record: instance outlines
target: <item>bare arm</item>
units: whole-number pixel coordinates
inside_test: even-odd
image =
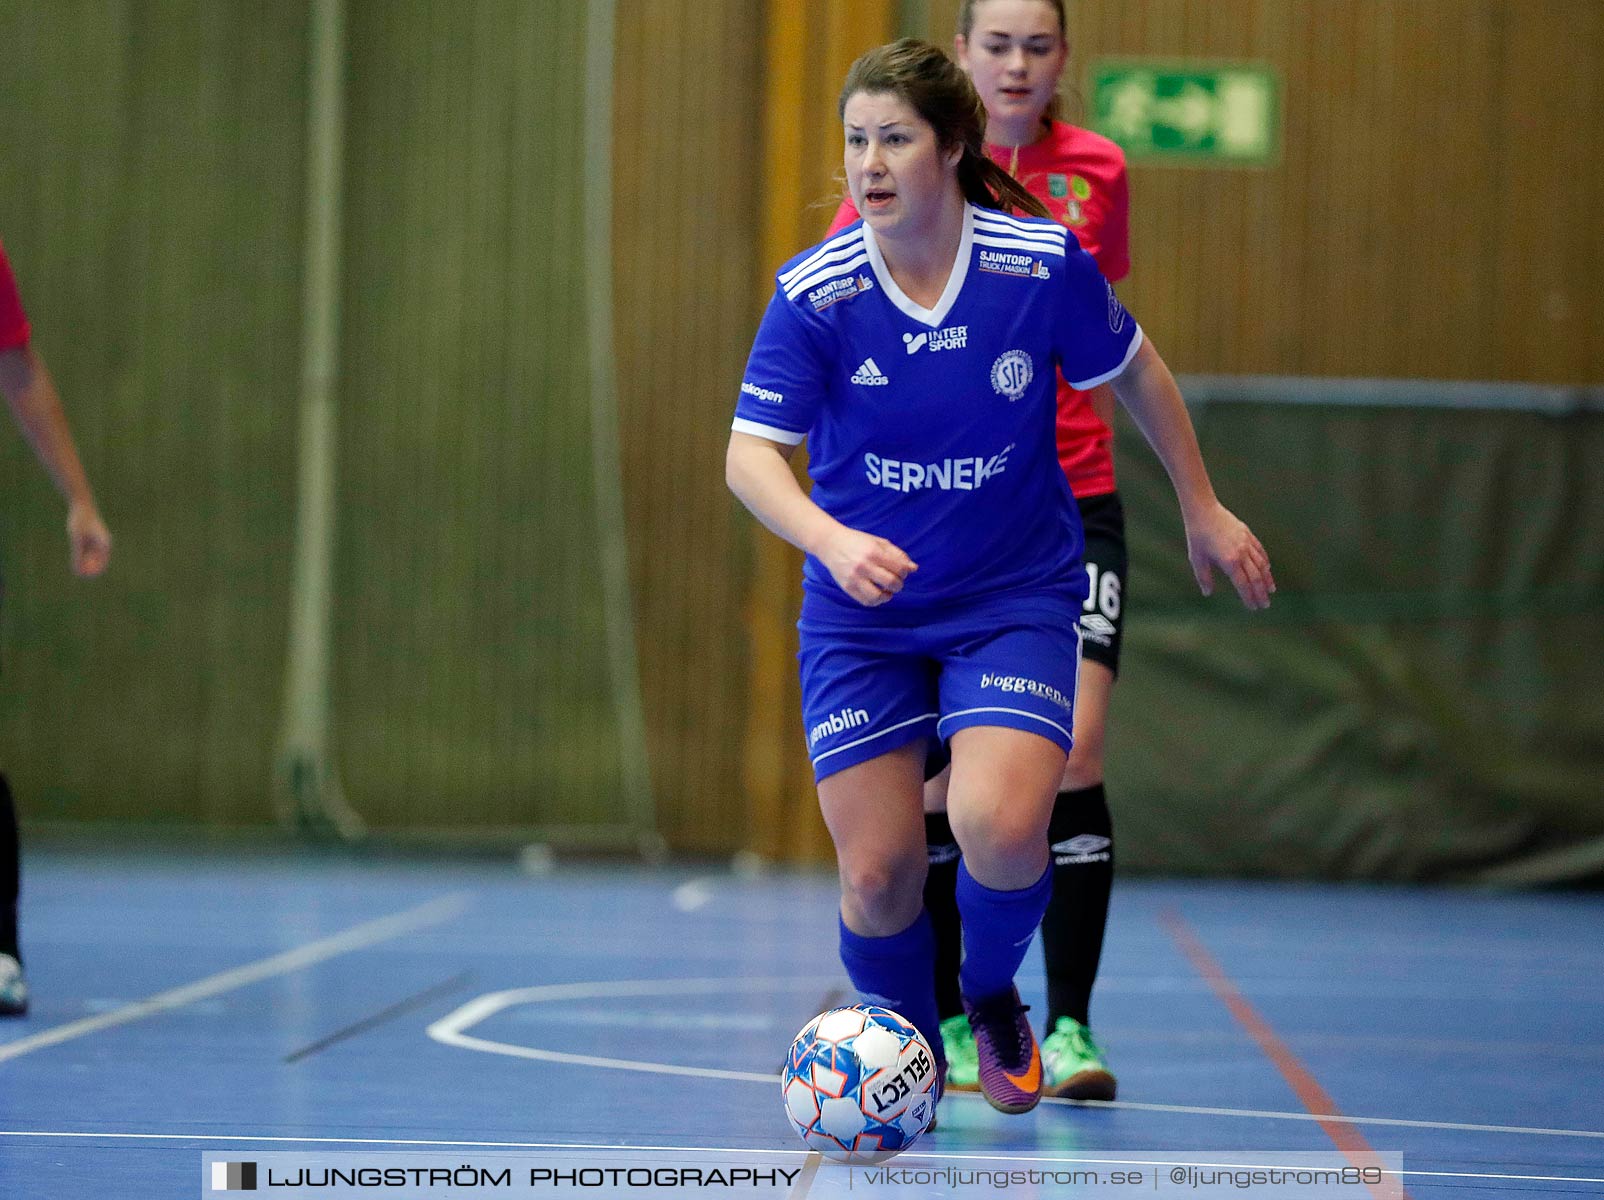
[[[73,570],[82,577],[99,576],[109,561],[111,537],[101,518],[51,376],[42,359],[28,345],[0,352],[0,386],[16,423],[68,505],[68,528]]]
[[[904,578],[918,568],[902,550],[888,540],[845,526],[826,513],[805,494],[788,464],[796,448],[749,434],[732,431],[726,458],[726,481],[731,490],[766,528],[820,560],[846,593],[865,606],[881,605],[902,589]]]
[[[1117,402],[1112,384],[1101,384],[1086,393],[1091,407],[1095,415],[1112,431],[1114,427]]]
[[[1150,341],[1145,341],[1126,370],[1113,381],[1114,392],[1132,416],[1166,469],[1178,497],[1186,530],[1189,558],[1202,593],[1212,595],[1214,566],[1220,567],[1230,578],[1244,604],[1253,610],[1267,607],[1275,586],[1266,552],[1251,530],[1217,500],[1203,460],[1194,430],[1174,378]]]

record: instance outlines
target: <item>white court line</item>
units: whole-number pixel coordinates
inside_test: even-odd
[[[469,1002],[431,1024],[425,1032],[436,1041],[459,1048],[517,1058],[644,1073],[753,1082],[777,1087],[777,1074],[672,1065],[555,1051],[473,1037],[463,1032],[510,1006],[567,1000],[692,995],[734,990],[771,991],[813,982],[817,977],[796,978],[698,979],[587,982],[541,986],[490,993]],[[1486,1133],[1604,1139],[1604,1131],[1506,1126],[1388,1118],[1126,1102],[1075,1101],[1044,1096],[1043,1103],[1063,1106],[1241,1118],[1304,1121]]]
[[[1344,1124],[1418,1128],[1438,1130],[1604,1139],[1604,1131],[1510,1126],[1374,1117],[1357,1117],[1340,1114],[1319,1114],[1222,1108],[1119,1101],[1112,1102],[1068,1100],[1044,1096],[1042,1102],[1088,1108],[1164,1112],[1192,1115],[1207,1115],[1301,1121],[1330,1121]]]
[[[776,1156],[804,1157],[815,1152],[803,1149],[596,1143],[519,1142],[475,1140],[278,1136],[270,1135],[166,1134],[123,1132],[34,1131],[0,1130],[0,1138],[166,1141],[206,1143],[231,1143],[406,1146],[483,1149],[579,1151]],[[1187,1166],[1226,1169],[1253,1167],[1240,1162],[1218,1163],[1205,1160],[1124,1158],[1089,1155],[1070,1156],[932,1152],[914,1150],[907,1153],[907,1162],[929,1159],[940,1160],[1099,1166]],[[1415,1170],[1406,1168],[1400,1172],[1383,1169],[1383,1173],[1418,1178],[1455,1178],[1531,1182],[1604,1183],[1604,1178]]]
[[[582,983],[542,986],[488,993],[462,1006],[426,1027],[427,1036],[442,1044],[504,1056],[646,1073],[763,1083],[778,1088],[779,1075],[638,1061],[565,1053],[472,1037],[463,1032],[506,1008],[526,1004],[560,1000],[703,994],[728,991],[736,981],[724,979],[688,979],[663,981],[622,981],[614,983]],[[749,979],[738,981],[748,990],[772,990],[796,985],[795,979]]]
[[[415,930],[442,923],[461,914],[469,906],[465,893],[458,893],[438,898],[411,909],[360,924],[342,932],[256,962],[222,972],[96,1016],[72,1022],[0,1045],[0,1063],[48,1047],[165,1012],[278,975],[286,974],[354,950],[364,948]]]

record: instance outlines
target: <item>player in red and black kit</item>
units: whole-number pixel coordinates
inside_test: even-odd
[[[1114,478],[1111,423],[1115,401],[1109,384],[1085,393],[1074,390],[1059,376],[1057,438],[1059,460],[1081,511],[1090,588],[1081,623],[1083,655],[1074,719],[1074,740],[1049,827],[1053,868],[1053,896],[1042,924],[1049,1007],[1046,1036],[1041,1043],[1045,1094],[1082,1099],[1113,1100],[1117,1083],[1089,1029],[1089,1001],[1100,958],[1113,875],[1112,825],[1103,784],[1104,729],[1119,657],[1127,559],[1123,514]],[[1128,274],[1128,192],[1124,155],[1109,139],[1055,119],[1057,89],[1069,55],[1063,0],[966,0],[960,10],[955,50],[987,109],[987,153],[1033,193],[1095,259],[1106,278],[1116,283]],[[979,1090],[976,1060],[958,989],[961,932],[954,898],[959,852],[945,813],[946,763],[933,758],[927,766],[926,811],[929,869],[925,900],[938,936],[937,991],[949,1063],[947,1085],[955,1090]],[[832,235],[859,218],[849,199],[843,202],[830,228]]]
[[[30,330],[4,249],[0,244],[0,388],[17,425],[69,506],[67,523],[72,569],[81,577],[99,576],[108,563],[111,541],[80,462],[56,389],[42,359],[30,343]],[[21,1016],[28,1010],[28,989],[22,972],[17,923],[19,880],[19,841],[13,797],[4,775],[0,773],[0,1016]]]

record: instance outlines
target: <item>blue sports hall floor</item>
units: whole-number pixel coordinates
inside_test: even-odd
[[[424,1154],[453,1166],[500,1153],[533,1162],[762,1163],[786,1168],[785,1187],[722,1187],[718,1195],[990,1195],[939,1169],[1252,1161],[1254,1153],[1402,1154],[1402,1173],[1376,1196],[1604,1195],[1604,895],[1121,879],[1092,1017],[1120,1080],[1120,1101],[1102,1106],[1049,1101],[1027,1116],[1002,1116],[971,1095],[946,1098],[939,1128],[895,1163],[928,1172],[870,1190],[865,1175],[807,1155],[784,1118],[775,1072],[793,1033],[845,985],[835,954],[835,881],[824,874],[737,875],[718,869],[567,866],[531,875],[510,864],[220,848],[107,850],[50,842],[25,855],[23,933],[35,1003],[28,1018],[0,1022],[0,1197],[37,1200],[206,1195],[203,1154],[235,1162],[280,1152]],[[1041,956],[1033,950],[1020,982],[1040,1016]],[[1008,1194],[1067,1195],[1063,1187],[1025,1183]],[[1302,1191],[1255,1188],[1237,1194],[1298,1196]]]

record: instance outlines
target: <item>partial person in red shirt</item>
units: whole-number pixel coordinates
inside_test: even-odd
[[[68,505],[67,527],[71,569],[82,578],[98,576],[107,566],[112,541],[80,461],[59,397],[47,368],[30,341],[30,329],[4,248],[0,243],[0,387],[15,422]],[[28,1009],[28,989],[22,970],[17,921],[20,849],[14,801],[5,776],[0,773],[0,1016],[22,1016]]]
[[[1075,390],[1058,377],[1057,443],[1059,459],[1081,512],[1090,589],[1081,621],[1083,654],[1069,756],[1049,827],[1054,893],[1042,926],[1049,1010],[1042,1050],[1045,1094],[1081,1099],[1114,1100],[1117,1083],[1090,1031],[1089,1000],[1099,965],[1113,876],[1112,825],[1104,788],[1103,745],[1111,693],[1118,671],[1127,560],[1123,512],[1116,486],[1112,453],[1114,396],[1107,383],[1087,393]],[[1058,89],[1069,55],[1063,0],[964,0],[954,49],[987,109],[987,153],[1046,205],[1051,215],[1069,228],[1112,283],[1129,274],[1127,177],[1123,153],[1113,141],[1058,119]],[[937,994],[949,1061],[948,1088],[979,1091],[977,1062],[958,991],[961,932],[954,896],[959,852],[944,810],[948,772],[944,752],[927,763],[926,815],[929,865],[925,898],[937,935]],[[859,219],[857,210],[845,199],[829,229],[832,235]]]

